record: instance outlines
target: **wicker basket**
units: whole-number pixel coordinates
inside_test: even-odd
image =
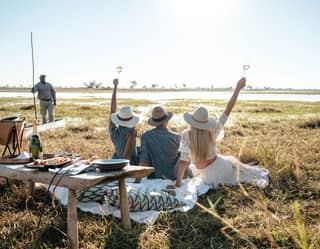
[[[12,131],[15,126],[16,128],[16,135],[15,133],[16,138],[18,138],[19,143],[21,143],[24,129],[25,125],[25,120],[17,117],[10,117],[8,118],[7,118],[0,120],[0,145],[5,145],[12,143]],[[8,142],[9,139],[9,143]]]

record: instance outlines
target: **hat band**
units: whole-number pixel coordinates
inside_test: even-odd
[[[191,116],[193,120],[199,123],[208,123],[208,119],[205,121],[200,121],[194,118],[193,115]]]
[[[132,116],[129,118],[122,118],[118,115],[120,114],[117,114],[117,118],[121,121],[129,121],[134,117]]]
[[[156,122],[160,122],[166,119],[167,117],[166,113],[163,117],[155,119],[156,118],[152,118],[153,121]]]

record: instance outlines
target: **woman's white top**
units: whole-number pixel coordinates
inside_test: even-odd
[[[228,116],[223,113],[222,113],[219,118],[217,122],[217,126],[211,129],[213,133],[213,142],[211,147],[209,151],[208,159],[210,159],[214,158],[217,154],[216,146],[216,142],[222,140],[224,136],[224,126],[228,118]],[[186,130],[182,133],[180,145],[178,150],[181,154],[180,155],[180,160],[186,161],[190,161],[190,156],[189,158],[190,153],[189,144],[190,144],[189,135],[189,130]]]
[[[218,126],[212,129],[213,133],[213,142],[210,149],[208,159],[212,159],[213,157],[217,155],[217,158],[216,160],[205,168],[199,169],[192,163],[188,166],[191,170],[194,177],[199,177],[205,183],[211,185],[215,187],[221,184],[225,184],[234,185],[240,183],[238,182],[255,184],[257,186],[261,188],[265,188],[268,184],[269,180],[268,176],[269,172],[267,169],[256,166],[250,166],[243,163],[239,162],[239,160],[232,156],[228,156],[218,155],[216,151],[216,142],[222,140],[224,136],[224,129],[223,129],[228,117],[223,113],[217,121]],[[179,150],[181,154],[179,159],[185,161],[190,161],[189,137],[188,130],[185,130],[182,135]]]

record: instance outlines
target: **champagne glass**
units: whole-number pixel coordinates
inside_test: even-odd
[[[117,73],[118,85],[119,83],[119,76],[122,71],[123,67],[120,65],[119,64],[116,68]]]
[[[249,70],[250,66],[251,65],[246,64],[248,65],[243,65],[243,77],[244,77],[247,70]]]
[[[120,66],[117,66],[116,70],[118,74],[118,78],[119,80],[119,75],[122,71],[123,67],[119,65]]]

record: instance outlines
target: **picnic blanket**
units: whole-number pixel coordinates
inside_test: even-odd
[[[199,195],[205,194],[211,187],[211,186],[203,183],[200,179],[195,177],[195,178],[184,179],[181,187],[175,190],[175,196],[183,205],[179,207],[167,210],[167,212],[172,212],[177,211],[186,212],[194,207],[196,201]],[[131,182],[134,179],[129,179],[126,181],[127,191],[133,190],[139,192],[161,192],[170,184],[174,184],[174,182],[169,180],[155,179],[149,179],[143,178],[140,184]],[[120,218],[121,216],[120,209],[107,203],[102,204],[97,202],[89,201],[91,202],[84,202],[78,201],[78,206],[82,211],[89,212],[96,214],[105,215],[112,215],[115,217]],[[130,218],[136,222],[140,223],[149,224],[154,224],[156,221],[161,211],[151,210],[140,212],[130,212]],[[56,187],[54,194],[55,198],[59,200],[63,205],[67,205],[68,197],[68,189],[61,187]],[[50,191],[52,192],[55,186],[51,186]]]

